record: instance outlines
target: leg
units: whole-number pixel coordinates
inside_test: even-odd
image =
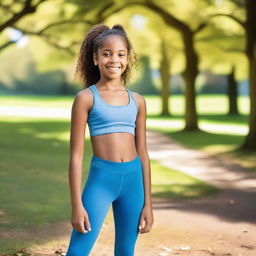
[[[142,170],[140,165],[136,161],[137,167],[136,165],[137,170],[129,173],[126,173],[123,177],[122,187],[120,193],[118,197],[113,203],[113,212],[115,224],[115,256],[133,256],[135,244],[138,236],[138,230],[140,215],[144,205],[144,191],[142,174]]]
[[[115,195],[113,190],[115,187],[113,183],[116,177],[111,176],[110,173],[103,170],[99,167],[92,167],[91,165],[90,170],[82,195],[82,200],[84,207],[88,213],[89,219],[91,226],[91,231],[87,233],[81,233],[73,229],[71,235],[69,247],[66,256],[88,256],[97,238],[100,231],[102,225]]]

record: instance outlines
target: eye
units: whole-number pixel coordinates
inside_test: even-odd
[[[105,56],[106,56],[110,55],[107,53],[102,54]]]
[[[126,55],[123,54],[118,55],[122,57]]]

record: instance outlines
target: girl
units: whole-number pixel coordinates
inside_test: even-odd
[[[140,94],[131,91],[125,87],[129,77],[132,63],[136,59],[136,55],[133,56],[131,44],[122,25],[114,25],[111,30],[108,26],[99,24],[92,27],[85,37],[81,47],[76,70],[80,75],[86,88],[78,92],[73,103],[71,122],[69,179],[72,209],[72,224],[73,228],[66,256],[88,256],[97,238],[110,206],[112,204],[115,227],[115,239],[114,256],[133,256],[135,244],[139,233],[143,234],[151,230],[153,223],[153,216],[151,196],[151,176],[150,163],[146,146],[146,102]],[[90,163],[90,168],[88,177],[82,193],[80,189],[81,183],[85,128],[86,122],[88,122],[93,153]]]

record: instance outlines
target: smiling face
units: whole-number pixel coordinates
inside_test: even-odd
[[[101,77],[105,77],[104,78],[109,80],[121,78],[121,74],[125,71],[128,63],[128,54],[126,46],[124,42],[120,36],[114,35],[110,35],[112,36],[107,37],[102,46],[98,50],[97,56],[94,52],[93,57],[94,64],[97,64],[100,71]]]

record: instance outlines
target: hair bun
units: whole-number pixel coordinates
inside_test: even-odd
[[[91,38],[89,39],[92,40],[94,39],[100,34],[106,30],[109,30],[109,27],[103,24],[97,24],[93,26],[92,27],[89,31],[88,30],[87,36]]]
[[[120,24],[116,24],[114,25],[113,25],[112,29],[115,29],[120,30],[124,33],[126,33],[124,27]]]

